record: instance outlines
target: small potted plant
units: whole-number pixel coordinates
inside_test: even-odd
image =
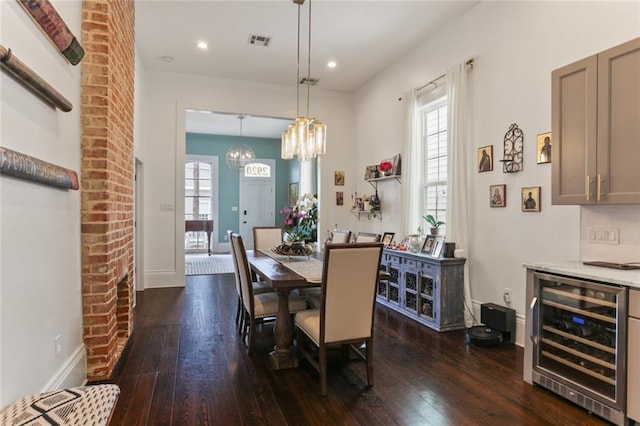
[[[427,215],[422,218],[430,224],[430,230],[432,235],[437,235],[438,229],[440,226],[445,225],[445,221],[440,221],[434,216],[430,214]]]
[[[388,161],[382,161],[378,166],[378,170],[382,172],[385,175],[383,176],[387,176],[391,175],[392,163]]]

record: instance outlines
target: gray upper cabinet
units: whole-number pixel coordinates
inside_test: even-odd
[[[552,72],[552,204],[640,204],[640,37],[628,42],[558,69]]]

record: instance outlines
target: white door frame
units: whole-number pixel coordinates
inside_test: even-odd
[[[134,287],[136,291],[142,291],[145,289],[144,280],[144,216],[144,165],[136,156],[135,161],[135,172],[134,189],[135,193],[134,200]]]

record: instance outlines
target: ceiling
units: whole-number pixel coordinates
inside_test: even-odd
[[[231,1],[139,0],[136,4],[136,44],[145,68],[279,85],[294,86],[297,80],[296,63],[298,7],[290,0]],[[308,15],[309,2],[312,1],[311,78],[320,79],[315,88],[352,93],[409,51],[426,40],[478,2],[461,0],[438,1],[432,0],[412,1],[390,0],[385,1],[347,0],[307,0],[301,8],[301,46],[300,77],[307,77]],[[235,115],[188,113],[187,131],[221,134],[239,134],[239,121]],[[280,137],[280,133],[287,122],[271,119],[263,120],[249,116],[243,123],[243,136]],[[250,35],[271,37],[268,47],[249,44]],[[195,45],[200,41],[206,42],[209,48],[202,50]],[[330,59],[338,64],[335,68],[327,68]],[[254,129],[260,123],[264,125],[264,130]]]

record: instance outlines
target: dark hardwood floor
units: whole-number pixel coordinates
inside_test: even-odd
[[[332,357],[328,379],[328,397],[320,397],[319,374],[302,359],[298,369],[271,371],[267,354],[274,344],[267,325],[258,337],[256,353],[250,357],[236,330],[234,319],[236,304],[233,275],[187,276],[185,288],[150,289],[137,294],[134,332],[110,380],[120,386],[121,394],[110,425],[450,425],[594,425],[606,423],[576,406],[522,380],[523,349],[512,345],[489,348],[466,345],[463,331],[438,333],[383,307],[376,307],[374,387],[367,390],[364,363],[355,362],[344,365],[340,357]]]

